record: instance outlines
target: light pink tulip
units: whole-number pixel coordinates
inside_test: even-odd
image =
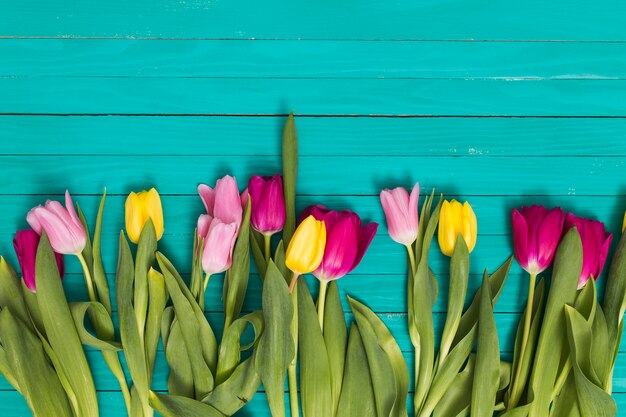
[[[216,182],[215,189],[203,184],[198,187],[198,191],[208,213],[200,216],[198,220],[198,234],[204,241],[204,247],[202,258],[203,270],[209,275],[222,272],[230,268],[232,264],[232,253],[239,229],[241,225],[243,214],[243,208],[247,203],[247,190],[240,195],[235,178],[227,175]]]
[[[74,208],[70,194],[66,190],[65,197],[66,208],[59,203],[60,202],[48,200],[44,206],[38,206],[30,210],[26,219],[30,226],[40,235],[44,229],[48,236],[51,245],[55,252],[63,254],[80,254],[84,248],[86,243],[86,232]]]
[[[416,183],[411,192],[410,197],[406,189],[399,187],[392,190],[386,189],[380,192],[380,197],[381,203],[386,217],[389,235],[393,240],[406,246],[410,246],[417,239],[419,223],[418,222],[418,212],[419,184]]]

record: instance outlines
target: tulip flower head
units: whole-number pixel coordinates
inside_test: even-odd
[[[604,266],[612,239],[612,234],[607,232],[603,223],[596,220],[592,220],[575,216],[573,213],[568,213],[565,222],[565,229],[566,233],[571,227],[576,227],[580,236],[582,242],[583,258],[581,274],[579,279],[578,288],[583,288],[590,278],[597,280]]]
[[[41,236],[42,230],[46,231],[52,247],[55,252],[62,254],[72,254],[77,255],[81,253],[85,246],[87,237],[85,229],[74,208],[70,194],[66,190],[65,197],[66,208],[59,203],[60,202],[48,200],[44,206],[38,206],[31,209],[27,215],[26,219],[28,223],[37,234]]]
[[[417,182],[409,195],[406,189],[400,187],[390,190],[385,188],[380,194],[380,199],[386,218],[388,229],[388,233],[393,240],[408,247],[417,239],[419,226],[418,219],[419,184]]]
[[[247,192],[240,196],[235,178],[231,176],[225,176],[217,181],[214,189],[202,183],[197,189],[208,213],[200,216],[198,220],[198,234],[204,241],[204,247],[202,257],[203,269],[207,275],[223,272],[232,266],[232,253],[239,229],[241,225],[243,214],[243,208],[247,201]]]
[[[17,256],[24,282],[27,288],[34,293],[36,292],[36,275],[35,271],[36,263],[36,254],[40,239],[39,234],[31,229],[17,231],[13,240],[14,249]],[[55,253],[56,260],[60,276],[62,279],[64,274],[64,259],[62,254]]]
[[[515,253],[517,260],[524,270],[535,276],[547,269],[551,264],[562,235],[565,218],[565,212],[559,207],[549,210],[543,206],[534,205],[529,207],[523,205],[520,210],[512,209],[511,218]]]
[[[277,174],[272,177],[255,175],[250,178],[248,185],[248,192],[252,200],[251,213],[251,217],[250,222],[253,228],[264,235],[272,235],[280,230],[284,227],[286,214],[284,197],[282,176]]]
[[[125,216],[126,230],[130,240],[134,243],[138,242],[142,231],[148,219],[151,219],[156,233],[157,241],[161,238],[164,232],[164,223],[162,206],[159,194],[154,187],[148,191],[142,191],[138,193],[132,192],[128,195],[125,205]]]
[[[308,215],[299,225],[296,229],[288,246],[286,253],[286,266],[296,275],[300,275],[311,272],[317,269],[321,263],[323,258],[326,241],[326,229],[323,221],[316,220],[313,215]]]
[[[351,211],[332,211],[321,205],[307,207],[303,212],[301,217],[313,216],[316,220],[325,222],[326,242],[323,257],[319,266],[313,271],[313,275],[321,281],[329,281],[338,279],[346,275],[356,268],[360,262],[376,233],[378,227],[378,223],[369,223],[363,226],[358,215]]]
[[[459,234],[463,237],[469,252],[473,250],[475,246],[477,238],[477,222],[476,217],[472,208],[468,202],[462,204],[454,199],[450,201],[444,201],[441,207],[439,219],[438,234],[438,240],[441,251],[447,256],[452,256]]]

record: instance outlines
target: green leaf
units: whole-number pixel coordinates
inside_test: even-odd
[[[0,313],[0,330],[7,361],[15,378],[20,381],[20,392],[25,398],[34,416],[39,417],[51,416],[58,417],[72,417],[72,411],[62,386],[54,370],[47,359],[40,341],[24,323],[12,315],[10,309],[4,308]]]
[[[115,331],[113,323],[105,307],[100,302],[76,302],[69,305],[71,310],[78,333],[82,343],[100,350],[117,352],[122,349],[121,344],[115,341]],[[98,335],[94,336],[85,326],[85,317],[88,313],[93,328],[98,330]]]
[[[164,278],[162,274],[154,270],[150,270],[147,277],[148,281],[149,297],[145,336],[145,344],[149,377],[152,378],[158,345],[161,325],[167,297]]]
[[[175,312],[173,306],[167,306],[164,311],[161,322],[161,334],[162,342],[163,346],[167,346],[171,329],[175,318]]]
[[[223,414],[212,407],[199,401],[184,397],[173,395],[158,394],[151,391],[149,394],[150,405],[159,413],[164,417],[224,417]]]
[[[254,261],[262,281],[266,273],[267,265],[265,258],[264,249],[264,238],[262,234],[254,230],[250,230],[250,244]]]
[[[430,416],[433,412],[438,404],[447,392],[457,377],[459,372],[468,359],[476,340],[477,330],[477,326],[474,326],[470,332],[454,347],[447,359],[437,371],[432,383],[420,414]]]
[[[336,412],[336,417],[372,416],[376,416],[376,409],[373,386],[366,354],[357,324],[351,326],[345,362],[345,370],[339,403]]]
[[[105,189],[102,196],[97,215],[95,228],[93,238],[92,256],[93,258],[93,278],[98,294],[98,299],[105,307],[110,315],[112,311],[110,292],[104,269],[101,253],[101,242],[102,222],[106,196],[106,189]]]
[[[286,258],[284,242],[280,240],[275,251],[274,262],[279,270],[282,274],[287,282],[288,284],[292,276],[292,272],[287,268],[286,263]]]
[[[214,334],[203,312],[198,303],[171,262],[161,253],[157,253],[157,259],[161,269],[165,277],[171,277],[174,281],[170,280],[171,285],[175,282],[178,286],[179,291],[187,301],[193,312],[195,319],[198,324],[200,344],[202,355],[211,372],[214,373],[216,368],[217,352],[217,342]],[[166,286],[169,290],[168,280],[166,278]]]
[[[192,295],[200,305],[201,309],[204,309],[203,275],[204,273],[202,266],[202,255],[204,247],[204,240],[199,238],[197,227],[194,231],[193,247],[192,266],[189,290]]]
[[[333,414],[336,412],[341,392],[345,358],[348,341],[347,329],[338,288],[336,281],[332,281],[328,286],[324,312],[324,329],[323,334],[328,355],[331,378],[331,393],[333,408]]]
[[[0,344],[0,374],[2,374],[12,387],[17,391],[21,393],[20,387],[16,377],[13,371],[10,366],[6,351],[2,345]],[[2,336],[0,333],[0,343],[1,341]]]
[[[21,285],[22,295],[31,320],[37,331],[38,332],[45,336],[45,330],[41,313],[37,299],[37,294],[30,291],[22,280]]]
[[[591,355],[592,340],[591,323],[587,322],[583,316],[572,307],[566,305],[565,309],[567,321],[567,328],[568,338],[572,359],[572,363],[579,408],[582,417],[612,417],[616,416],[617,412],[616,404],[612,397],[598,385],[601,384],[592,368]]]
[[[401,351],[397,343],[382,321],[373,311],[363,304],[349,297],[349,302],[359,329],[367,355],[372,376],[372,380],[376,398],[376,404],[379,416],[402,417],[407,417],[406,402],[408,391],[408,369]]]
[[[133,305],[133,290],[134,268],[132,256],[128,242],[125,237],[123,232],[120,231],[118,261],[116,276],[116,298],[119,317],[120,335],[128,368],[141,403],[144,409],[148,406],[148,394],[150,387],[143,339],[141,335]]]
[[[578,402],[575,381],[573,371],[567,378],[561,391],[554,401],[551,411],[551,417],[580,417],[580,411],[578,407]]]
[[[454,341],[453,346],[463,339],[478,321],[478,315],[482,288],[479,288],[476,293],[471,304],[462,316],[459,325]],[[492,295],[492,304],[495,306],[504,286],[509,271],[514,257],[510,256],[489,278],[490,292]]]
[[[193,398],[194,394],[193,374],[192,369],[181,330],[178,320],[174,319],[165,347],[165,351],[166,359],[170,369],[168,380],[168,389],[171,394]]]
[[[255,370],[254,361],[253,357],[247,359],[236,367],[227,380],[220,384],[201,401],[211,406],[227,416],[233,415],[250,401],[259,388],[261,381]]]
[[[158,253],[157,258],[165,279],[167,290],[173,302],[177,318],[189,358],[193,375],[195,394],[195,398],[201,398],[214,389],[214,377],[203,355],[201,325],[204,315],[200,321],[194,311],[195,301],[190,293],[191,300],[183,294],[183,290],[181,287],[187,288],[184,283],[180,283],[172,271],[172,267],[162,254]]]
[[[234,370],[240,362],[241,356],[241,351],[256,344],[264,330],[263,312],[259,310],[244,316],[234,321],[230,327],[225,331],[220,345],[217,365],[216,382],[218,386],[228,379]],[[254,339],[250,345],[241,347],[241,338],[248,326],[252,326],[254,333]]]
[[[2,257],[0,257],[0,308],[8,308],[11,310],[13,317],[19,319],[30,328],[32,328],[31,318],[24,299],[20,281],[11,265]]]
[[[157,244],[156,232],[152,220],[148,218],[142,229],[137,246],[134,281],[134,301],[133,305],[137,321],[139,332],[142,338],[144,337],[149,298],[148,277],[148,272],[154,263]]]
[[[434,417],[457,417],[469,415],[469,410],[471,399],[474,372],[475,356],[470,356],[463,370],[457,374],[443,396],[436,405],[434,412]]]
[[[507,395],[507,404],[512,404],[517,405],[527,385],[535,352],[541,324],[543,316],[543,312],[545,293],[545,280],[541,279],[536,286],[531,315],[531,325],[524,353],[524,357],[520,365],[521,346],[523,337],[524,322],[527,311],[521,316],[517,330],[514,349],[514,357],[512,367],[514,371],[519,366],[521,366],[517,380],[513,381],[516,372],[512,372],[511,387]]]
[[[612,353],[609,348],[609,344],[608,327],[604,313],[600,305],[597,305],[592,325],[592,341],[591,352],[592,368],[605,388],[604,384],[610,376]]]
[[[471,409],[471,415],[475,417],[490,417],[493,415],[494,407],[500,379],[500,353],[497,333],[490,290],[490,285],[488,279],[484,276],[480,301],[478,329],[478,346],[477,350],[472,392]]]
[[[98,405],[94,383],[71,312],[64,293],[54,253],[50,245],[47,235],[43,231],[36,255],[36,267],[38,299],[44,325],[49,342],[57,357],[61,371],[67,378],[69,384],[76,397],[77,404],[81,417],[96,417],[98,413]]]
[[[563,308],[566,304],[573,304],[576,296],[582,263],[582,244],[576,228],[572,228],[566,233],[558,247],[554,259],[551,282],[536,350],[535,359],[529,385],[528,400],[531,405],[529,411],[529,417],[545,417],[548,413],[552,395],[552,388],[555,383],[561,357],[566,351],[566,326]]]
[[[226,297],[224,299],[225,324],[224,329],[227,329],[234,320],[240,315],[247,290],[250,270],[250,219],[251,203],[249,199],[244,212],[243,220],[239,230],[237,240],[233,251],[232,260],[232,266],[226,275],[227,285]]]
[[[626,234],[622,234],[619,244],[613,256],[610,266],[604,294],[603,308],[606,318],[609,337],[609,349],[616,354],[618,352],[621,339],[621,330],[623,323],[624,310],[626,307]]]
[[[295,230],[296,222],[296,209],[295,204],[296,190],[296,186],[298,171],[298,139],[293,112],[289,115],[283,131],[282,148],[283,174],[283,181],[285,202],[286,216],[285,224],[283,230],[283,240],[286,246],[287,246]]]
[[[329,360],[326,347],[314,304],[304,279],[298,279],[298,309],[299,331],[300,375],[301,398],[303,417],[333,416],[333,409],[331,390],[331,377]]]
[[[440,367],[449,352],[459,324],[463,310],[467,288],[469,275],[469,254],[467,246],[462,236],[458,236],[450,262],[450,275],[448,301],[448,310],[442,335],[441,344],[439,355],[440,358],[439,363]]]
[[[263,285],[262,305],[263,305],[264,330],[255,353],[255,363],[256,371],[260,376],[267,394],[268,401],[273,417],[285,416],[284,397],[284,382],[288,366],[295,355],[293,340],[290,330],[291,323],[293,316],[293,307],[288,287],[282,275],[273,262],[269,261],[267,270]]]

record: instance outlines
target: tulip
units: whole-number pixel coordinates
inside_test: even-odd
[[[590,278],[597,280],[604,266],[612,239],[612,234],[607,232],[603,223],[596,220],[592,220],[575,216],[573,213],[568,213],[565,221],[566,231],[572,227],[576,227],[581,238],[583,251],[583,260],[581,273],[579,278],[578,287],[580,289],[587,283]]]
[[[277,174],[272,177],[265,176],[263,177],[255,175],[250,178],[248,185],[248,191],[252,200],[251,215],[251,224],[254,229],[264,235],[271,235],[282,230],[286,218],[282,176]]]
[[[529,207],[523,205],[520,210],[512,209],[511,217],[515,255],[522,268],[530,274],[530,278],[526,309],[524,316],[524,324],[520,348],[519,357],[524,358],[526,353],[528,338],[532,321],[532,308],[534,301],[534,294],[536,278],[538,274],[546,270],[551,264],[562,235],[565,218],[565,214],[561,208],[554,208],[550,210],[543,206],[533,205]],[[510,407],[516,407],[522,393],[521,378],[523,358],[519,360],[513,377],[509,402]]]
[[[314,216],[308,215],[299,225],[296,229],[288,246],[286,253],[286,265],[294,274],[290,284],[290,291],[293,291],[294,286],[298,276],[316,270],[321,263],[323,258],[326,241],[326,229],[323,221],[316,220]]]
[[[384,189],[380,194],[381,203],[385,214],[390,237],[395,241],[406,246],[411,253],[410,246],[417,240],[419,226],[418,219],[419,184],[416,183],[411,192],[410,197],[406,189],[399,187],[392,190]]]
[[[441,208],[439,220],[438,236],[438,240],[441,251],[448,256],[452,256],[457,240],[458,235],[461,235],[465,242],[470,253],[475,247],[477,236],[477,222],[476,217],[469,203],[461,203],[453,199],[450,201],[444,201]]]
[[[17,256],[24,282],[27,288],[34,293],[36,292],[36,275],[35,271],[36,259],[36,254],[38,246],[41,237],[32,229],[23,230],[17,231],[13,240],[14,249]],[[55,256],[60,276],[63,279],[64,271],[64,259],[62,254],[55,253]]]
[[[69,254],[80,255],[85,246],[87,237],[85,229],[74,208],[70,194],[66,190],[65,197],[66,208],[58,202],[48,200],[44,206],[38,206],[30,210],[25,219],[38,235],[41,235],[43,229],[46,231],[52,247],[55,252],[62,254]]]
[[[532,275],[537,275],[549,267],[553,259],[562,234],[565,218],[565,214],[561,208],[554,208],[550,210],[543,206],[534,205],[529,207],[522,206],[519,211],[513,208],[511,216],[515,255],[522,268]]]
[[[243,208],[247,203],[247,190],[240,196],[235,177],[227,175],[217,181],[214,189],[202,183],[198,188],[198,192],[207,212],[198,218],[198,235],[205,241],[202,256],[202,266],[205,273],[204,286],[205,291],[208,284],[209,277],[214,274],[224,272],[232,266],[232,254],[239,229],[241,225],[243,214]]]
[[[127,233],[130,240],[134,243],[138,243],[142,231],[149,218],[152,222],[156,233],[157,241],[161,238],[164,232],[164,223],[162,206],[160,196],[154,187],[147,191],[142,191],[138,193],[132,192],[128,195],[125,205],[125,220]]]
[[[376,233],[378,227],[378,223],[368,223],[363,228],[360,217],[355,213],[347,210],[341,211],[332,211],[321,205],[307,207],[300,217],[307,217],[311,215],[317,220],[324,222],[326,234],[326,242],[323,257],[319,266],[313,271],[313,275],[320,281],[320,288],[317,306],[320,324],[323,330],[323,323],[325,300],[328,282],[339,279],[355,269],[360,262]]]
[[[626,229],[626,211],[624,216],[622,228],[622,232],[623,234]]]

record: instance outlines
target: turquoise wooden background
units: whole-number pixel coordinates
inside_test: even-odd
[[[423,188],[470,200],[479,218],[479,239],[472,257],[471,293],[476,288],[483,268],[495,269],[511,252],[509,208],[525,203],[557,205],[605,221],[612,232],[619,233],[626,197],[626,2],[567,0],[512,2],[487,0],[307,1],[195,0],[29,1],[3,2],[0,19],[0,253],[14,262],[10,240],[16,227],[24,227],[26,210],[50,196],[58,199],[67,186],[93,220],[100,191],[106,184],[109,194],[105,216],[104,257],[112,281],[116,255],[116,234],[123,225],[123,201],[127,192],[155,185],[163,195],[167,231],[160,245],[182,271],[188,272],[192,230],[203,206],[195,193],[196,185],[230,172],[243,184],[252,173],[272,174],[280,168],[279,139],[285,115],[294,108],[300,137],[299,207],[318,201],[335,208],[351,208],[383,225],[359,268],[340,282],[341,290],[366,301],[388,324],[411,363],[404,302],[404,251],[387,237],[377,195],[380,188],[420,181]],[[503,352],[510,356],[514,328],[525,299],[527,278],[516,264],[496,309]],[[125,415],[121,396],[98,354],[89,350],[104,417]],[[0,383],[0,414],[5,417],[29,416],[24,400],[2,379]],[[71,299],[87,298],[77,262],[68,258],[66,287]],[[615,377],[615,396],[622,415],[626,415],[626,353],[619,356]],[[208,304],[216,328],[221,322],[220,279],[212,279]],[[432,261],[444,284],[436,311],[443,314],[447,265],[440,255]],[[262,391],[240,415],[268,416]],[[246,309],[258,308],[260,292],[258,279],[253,275]],[[153,388],[164,391],[167,370],[161,353]]]

